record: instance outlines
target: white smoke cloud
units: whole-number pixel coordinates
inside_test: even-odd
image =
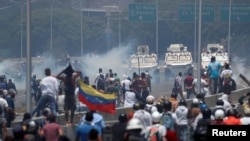
[[[118,76],[122,77],[122,75],[128,72],[128,68],[125,68],[124,61],[129,59],[130,54],[132,46],[133,45],[130,44],[114,48],[108,52],[103,54],[86,54],[86,55],[82,57],[75,57],[71,56],[71,60],[70,60],[74,68],[74,63],[76,58],[77,58],[78,62],[80,62],[82,67],[82,68],[79,70],[83,72],[83,76],[88,76],[90,80],[90,83],[93,84],[94,80],[99,68],[103,68],[103,73],[107,73],[109,69],[112,69],[114,73],[118,73]],[[50,68],[51,70],[52,75],[56,75],[65,68],[69,64],[66,62],[60,64],[62,65],[58,65],[58,59],[51,55],[51,54],[46,53],[39,57],[32,58],[32,65],[31,76],[35,74],[37,77],[37,79],[41,79],[45,76],[44,72],[45,68]],[[13,81],[16,85],[17,89],[25,89],[26,87],[26,65],[23,66],[24,70],[23,69],[24,74],[22,75],[22,79],[18,79],[18,74],[20,74],[20,70],[21,64],[22,63],[26,61],[25,57],[23,60],[17,59],[7,59],[0,63],[0,75],[6,75],[7,80],[8,79],[12,79]],[[76,66],[75,69],[77,69]]]
[[[232,63],[231,61],[233,73],[233,77],[235,80],[237,84],[241,84],[242,85],[247,86],[245,82],[239,77],[240,74],[244,75],[249,81],[250,79],[250,74],[248,73],[249,69],[247,68],[246,67],[246,60],[247,62],[246,58],[238,57],[239,56],[234,56],[232,59]]]
[[[108,73],[108,69],[112,69],[114,73],[117,73],[120,78],[123,74],[127,74],[128,73],[128,69],[126,68],[126,64],[124,64],[124,60],[128,60],[130,55],[131,44],[126,46],[123,46],[118,48],[114,48],[108,52],[104,54],[89,54],[85,55],[82,59],[84,63],[84,65],[82,69],[83,71],[83,75],[88,76],[90,79],[90,83],[93,83],[96,75],[98,73],[98,69],[101,68],[103,69],[103,73]]]

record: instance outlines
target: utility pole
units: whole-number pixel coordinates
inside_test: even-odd
[[[202,93],[201,92],[201,31],[202,15],[202,0],[200,0],[199,7],[199,17],[198,32],[198,53],[197,51],[198,55],[197,53],[198,57],[198,61],[197,68],[198,68],[197,73],[198,71],[197,76],[197,83],[198,81],[197,86],[198,94]]]
[[[30,36],[31,38],[30,34],[31,16],[30,12],[31,6],[31,1],[29,0],[27,0],[27,48],[26,52],[27,50],[26,65],[27,65],[26,68],[26,94],[27,92],[26,97],[26,112],[31,112],[31,97],[30,99],[31,95],[31,54],[30,47],[31,41]]]
[[[229,0],[229,15],[228,30],[228,53],[229,61],[230,61],[231,57],[230,58],[231,54],[230,50],[231,38],[231,14],[232,6],[232,2],[233,1]],[[229,63],[231,62],[229,62],[227,62]]]
[[[83,24],[82,26],[83,22],[83,10],[82,12],[83,6],[83,0],[81,0],[81,9],[80,10],[81,14],[80,12],[81,20],[81,57],[83,57]]]

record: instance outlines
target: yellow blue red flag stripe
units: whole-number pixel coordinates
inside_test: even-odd
[[[115,105],[116,101],[116,95],[114,94],[108,94],[102,93],[95,89],[91,86],[84,83],[85,82],[80,81],[79,84],[79,99],[82,103],[86,104],[89,109],[94,110],[100,111],[103,112],[112,113],[112,114],[116,113]]]

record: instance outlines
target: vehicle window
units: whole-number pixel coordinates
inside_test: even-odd
[[[156,62],[156,58],[149,57],[145,57],[144,59],[145,63],[155,63]]]
[[[179,58],[175,55],[169,55],[171,56],[167,56],[166,59],[168,61],[177,61],[178,59]]]
[[[180,55],[179,58],[180,61],[186,61],[191,60],[191,56],[187,55]]]
[[[133,58],[131,59],[131,63],[138,63],[138,57]],[[139,58],[139,62],[142,62],[142,58]]]

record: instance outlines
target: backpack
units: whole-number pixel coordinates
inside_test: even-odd
[[[225,74],[223,81],[223,85],[232,85],[232,84],[231,80],[232,82],[231,75],[227,73],[228,74]]]
[[[174,120],[170,112],[166,112],[168,113],[164,113],[161,118],[161,124],[166,127],[167,130],[173,130],[174,122]]]
[[[194,135],[199,136],[206,136],[207,134],[207,129],[208,125],[212,124],[211,123],[211,120],[209,119],[200,119],[198,122],[197,126],[195,130]]]
[[[159,130],[159,126],[152,126],[149,130],[149,131],[146,135],[146,141],[162,141],[162,137],[160,137]]]

